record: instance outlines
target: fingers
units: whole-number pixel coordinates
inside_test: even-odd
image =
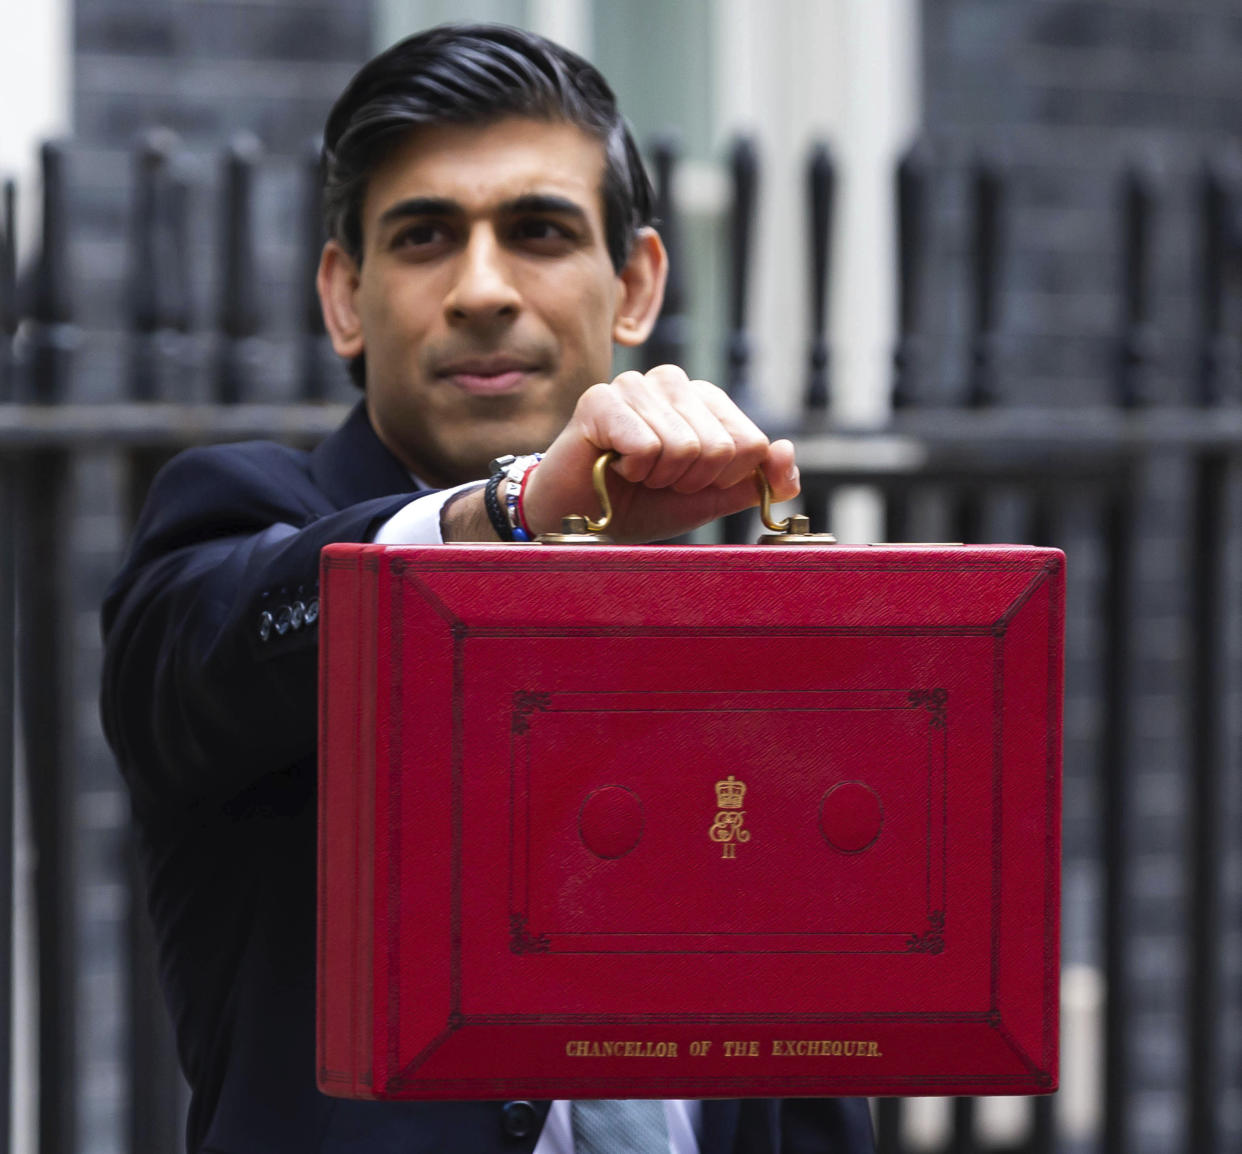
[[[756,468],[767,463],[770,451],[768,439],[721,390],[705,381],[691,380],[676,366],[661,366],[646,373],[623,373],[607,386],[598,386],[583,397],[588,436],[598,446],[615,449],[621,456],[615,468],[625,479],[652,489],[668,488],[686,495],[710,488],[729,488],[750,476]]]
[[[792,499],[800,493],[800,475],[795,459],[794,445],[789,440],[781,439],[771,443],[767,461],[762,465],[772,493],[772,502],[777,503]]]

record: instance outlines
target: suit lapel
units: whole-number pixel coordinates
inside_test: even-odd
[[[360,401],[340,427],[310,453],[311,474],[319,488],[340,508],[387,495],[418,491],[422,488],[381,442],[369,422],[364,402]]]

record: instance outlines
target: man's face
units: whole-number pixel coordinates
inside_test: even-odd
[[[592,384],[610,379],[613,339],[635,343],[625,311],[632,295],[627,279],[614,271],[605,245],[601,193],[605,154],[601,143],[574,125],[510,117],[488,125],[434,125],[415,129],[372,176],[362,208],[363,257],[359,266],[337,251],[336,270],[354,327],[329,324],[338,353],[365,352],[367,408],[378,435],[406,466],[429,483],[444,485],[485,476],[489,459],[502,453],[543,450],[566,424],[580,395]]]

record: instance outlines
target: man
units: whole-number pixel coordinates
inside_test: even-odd
[[[332,110],[325,134],[325,204],[330,233],[317,278],[329,335],[365,394],[343,427],[310,454],[263,442],[194,450],[174,460],[155,482],[129,557],[103,608],[107,648],[103,704],[106,729],[130,786],[166,990],[193,1099],[187,1132],[190,1151],[566,1151],[588,1145],[563,1103],[358,1103],[320,1096],[314,1084],[316,576],[319,548],[333,541],[519,540],[557,526],[563,513],[592,508],[591,465],[601,450],[614,449],[615,532],[622,540],[658,540],[756,503],[751,473],[762,467],[779,501],[798,492],[792,445],[769,441],[719,390],[672,367],[611,377],[612,344],[641,344],[659,314],[666,254],[650,225],[650,187],[607,85],[588,63],[550,43],[511,28],[441,28],[399,44],[363,68]],[[668,1104],[656,1148],[685,1152],[870,1149],[865,1103],[755,1102]],[[490,458],[547,451],[541,462],[525,455],[486,484]]]

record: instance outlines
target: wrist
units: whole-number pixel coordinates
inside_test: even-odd
[[[478,486],[456,494],[445,503],[440,512],[440,531],[442,542],[493,542],[498,539],[485,509],[483,499],[483,486]]]

